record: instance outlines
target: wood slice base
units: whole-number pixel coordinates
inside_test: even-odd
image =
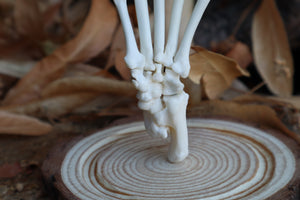
[[[148,136],[145,131],[143,122],[135,122],[117,126],[103,130],[81,140],[70,149],[64,158],[58,178],[62,182],[56,186],[69,199],[95,200],[102,199],[233,199],[294,199],[299,193],[299,152],[299,146],[288,139],[289,145],[294,144],[292,151],[278,136],[282,135],[275,133],[270,134],[266,132],[240,123],[209,119],[189,119],[188,123],[189,135],[189,149],[190,153],[187,159],[180,163],[172,164],[167,161],[168,142]]]

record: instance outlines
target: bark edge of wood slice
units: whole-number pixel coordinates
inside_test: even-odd
[[[102,130],[85,138],[79,138],[67,143],[61,144],[52,151],[43,165],[43,172],[48,190],[57,196],[61,195],[67,199],[79,199],[83,200],[98,199],[239,199],[254,199],[295,200],[300,198],[300,147],[295,141],[278,132],[260,129],[232,120],[192,118],[188,120],[190,149],[190,155],[184,162],[177,164],[167,163],[167,153],[168,143],[157,138],[152,138],[146,134],[143,123],[139,121],[116,125]]]

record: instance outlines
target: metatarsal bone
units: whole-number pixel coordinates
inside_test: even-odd
[[[183,8],[184,0],[174,0],[172,10],[170,24],[169,28],[167,44],[166,45],[164,55],[163,57],[158,57],[154,60],[170,68],[173,62],[173,58],[177,49],[178,43],[178,39],[181,21],[182,10]]]
[[[135,5],[138,23],[139,32],[140,40],[140,49],[141,53],[145,56],[145,67],[144,65],[145,70],[149,70],[154,71],[155,67],[153,63],[153,50],[152,46],[151,29],[150,25],[148,9],[148,5],[147,0],[135,0]]]
[[[124,32],[126,43],[126,49],[127,53],[124,59],[127,65],[130,69],[135,69],[139,68],[143,69],[143,68],[145,64],[145,59],[143,55],[139,52],[135,38],[129,15],[128,13],[126,0],[114,0],[114,2],[118,10]]]
[[[165,44],[165,0],[154,0],[154,57],[155,59],[163,56],[164,52]]]
[[[188,24],[182,40],[178,50],[174,59],[174,64],[172,65],[172,69],[182,77],[185,78],[188,76],[190,68],[189,57],[190,48],[193,38],[195,32],[199,23],[208,4],[210,0],[198,0],[193,11],[192,15]]]

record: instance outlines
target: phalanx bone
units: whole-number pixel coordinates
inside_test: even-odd
[[[133,82],[138,91],[137,97],[139,100],[138,104],[139,108],[143,110],[146,130],[150,135],[165,138],[169,136],[171,140],[169,149],[168,158],[169,162],[179,162],[185,159],[188,155],[188,136],[186,118],[186,109],[188,101],[188,94],[183,91],[184,87],[180,80],[180,77],[185,78],[188,76],[190,69],[189,56],[190,48],[195,31],[210,0],[197,0],[192,14],[180,44],[178,46],[178,39],[180,27],[182,11],[185,0],[174,0],[172,7],[171,17],[167,39],[165,37],[165,0],[153,0],[154,6],[154,33],[153,46],[152,43],[151,28],[150,23],[147,0],[135,0],[135,5],[137,17],[140,43],[140,49],[136,42],[127,7],[127,0],[113,0],[119,13],[125,36],[127,53],[124,59],[127,65],[131,70]]]

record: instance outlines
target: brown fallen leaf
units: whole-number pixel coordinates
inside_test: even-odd
[[[34,41],[43,41],[41,40],[46,37],[45,36],[43,21],[43,16],[40,9],[39,8],[38,1],[34,0],[16,0],[15,4],[14,17],[17,32],[21,35]]]
[[[126,51],[126,47],[125,38],[122,26],[120,23],[114,35],[110,49],[110,52],[108,60],[105,67],[106,70],[110,69],[111,67],[115,65],[115,57],[117,52],[120,51]],[[126,62],[124,61],[123,61],[124,63]]]
[[[250,74],[246,70],[242,69],[237,63],[237,62],[232,59],[216,53],[212,52],[200,47],[194,47],[192,48],[198,52],[190,56],[191,72],[190,70],[189,79],[197,84],[201,84],[202,92],[208,99],[215,99],[219,97],[226,89],[230,87],[233,80],[239,76],[247,76]]]
[[[100,95],[97,93],[85,92],[81,92],[83,93],[76,93],[64,95],[62,95],[35,101],[21,105],[15,105],[0,107],[0,111],[4,111],[12,113],[27,115],[36,117],[41,118],[45,118],[45,117],[50,119],[58,117],[65,114],[69,113],[74,109],[92,100],[98,96]]]
[[[192,81],[188,78],[184,79],[182,79],[182,81],[184,84],[184,90],[189,94],[188,107],[191,107],[196,106],[201,102],[202,98],[202,90],[201,85],[196,83]]]
[[[243,122],[257,124],[258,126],[267,127],[280,131],[286,134],[297,141],[300,145],[300,136],[293,132],[288,129],[277,116],[275,111],[271,108],[269,106],[263,105],[248,104],[244,105],[236,102],[229,101],[213,100],[208,101],[202,101],[200,106],[196,107],[193,107],[193,109],[189,110],[189,116],[197,116],[208,117],[206,116],[215,117],[224,117],[230,119],[236,119]]]
[[[248,46],[245,44],[241,42],[236,42],[233,47],[230,51],[226,53],[226,56],[233,59],[238,63],[241,68],[245,69],[247,68],[249,64],[251,64],[253,60],[252,55]]]
[[[32,66],[36,63],[32,61],[26,61],[8,60],[0,60],[0,66],[1,66],[0,70],[0,74],[12,76],[11,77],[21,78],[22,77],[31,70]]]
[[[103,117],[104,116],[133,116],[139,114],[137,113],[141,114],[142,111],[137,107],[136,99],[133,100],[132,98],[122,96],[122,97],[115,95],[105,95],[105,94],[99,96],[91,101],[73,110],[71,114],[73,115],[77,115],[88,116],[92,114],[90,113],[94,113],[95,115]]]
[[[4,105],[21,104],[28,102],[35,99],[39,99],[41,90],[51,82],[61,77],[62,74],[68,64],[73,63],[77,63],[86,61],[103,51],[110,43],[114,31],[118,21],[117,13],[112,3],[108,0],[97,1],[99,0],[93,0],[89,14],[81,30],[77,36],[64,45],[59,48],[51,55],[45,58],[36,65],[25,77],[21,79],[15,87],[9,91],[3,102]]]
[[[43,122],[39,120],[28,116],[16,114],[11,113],[3,111],[0,111],[0,134],[6,134],[23,135],[27,135],[34,136],[46,134],[50,132],[52,128],[52,126],[47,123]]]
[[[25,170],[21,167],[20,163],[16,162],[17,163],[9,163],[9,164],[7,163],[0,166],[0,178],[12,178],[16,176],[20,173],[24,171]]]
[[[276,100],[281,101],[292,104],[294,106],[298,109],[300,110],[300,96],[294,96],[286,98],[278,97],[269,97],[272,99]]]
[[[122,96],[129,96],[134,97],[136,94],[136,90],[134,86],[131,82],[125,81],[121,81],[102,77],[96,76],[92,76],[86,77],[75,77],[63,78],[56,81],[52,83],[47,87],[43,90],[42,95],[45,98],[59,95],[63,95],[81,92],[91,92],[100,94],[101,93],[113,94]]]
[[[129,69],[124,61],[124,58],[126,54],[126,51],[124,50],[122,51],[120,51],[116,52],[115,61],[115,67],[116,69],[124,80],[129,81],[131,80],[131,73],[130,69]]]
[[[106,70],[110,69],[113,66],[115,66],[115,68],[119,73],[121,77],[125,80],[131,80],[131,75],[130,70],[127,66],[125,62],[124,58],[126,54],[126,47],[125,38],[123,30],[122,25],[120,24],[114,36],[111,46],[109,57],[105,67]]]
[[[81,63],[77,63],[79,64],[74,64],[67,66],[64,75],[64,77],[72,77],[85,76],[89,76],[93,75],[97,73],[100,73],[102,70],[97,67],[87,64]]]
[[[256,65],[257,69],[271,91],[275,94],[281,96],[286,97],[291,95],[293,90],[293,75],[294,71],[293,62],[292,56],[288,40],[286,31],[284,24],[274,0],[263,0],[259,8],[256,12],[253,19],[252,30],[252,37],[254,58]]]

